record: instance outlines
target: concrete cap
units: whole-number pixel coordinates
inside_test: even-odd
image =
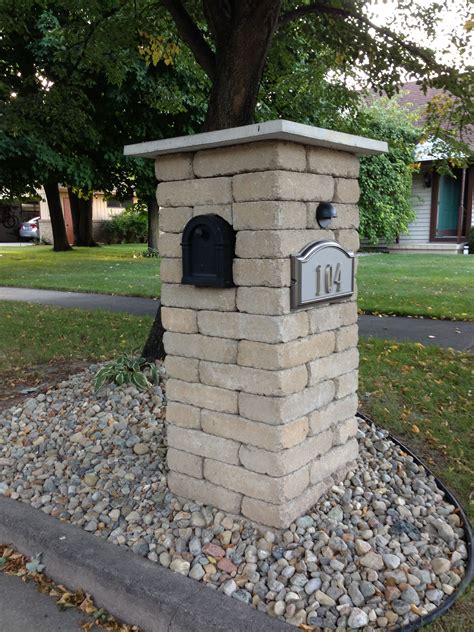
[[[154,159],[160,155],[184,152],[194,152],[200,150],[266,140],[277,140],[295,142],[349,152],[359,155],[371,155],[384,153],[388,151],[388,146],[386,142],[344,133],[279,119],[256,124],[213,131],[184,136],[129,145],[124,146],[124,155]]]

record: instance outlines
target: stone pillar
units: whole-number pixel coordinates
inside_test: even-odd
[[[377,153],[386,144],[300,125],[305,133],[290,136],[280,133],[268,139],[260,129],[278,121],[239,130],[259,129],[243,143],[237,127],[231,139],[218,140],[232,129],[177,140],[172,153],[160,154],[160,141],[155,150],[146,152],[151,144],[144,144],[134,155],[156,156],[157,194],[160,209],[161,297],[166,351],[169,488],[176,495],[210,504],[265,525],[284,528],[305,511],[341,477],[358,455],[356,432],[358,344],[356,294],[345,300],[295,311],[290,308],[290,256],[313,240],[335,240],[354,253],[359,247],[358,227],[359,163],[356,153]],[[213,212],[225,218],[236,230],[236,249],[233,270],[235,287],[226,289],[181,285],[181,234],[190,217]],[[319,201],[333,201],[338,213],[327,230],[320,229],[314,217]]]

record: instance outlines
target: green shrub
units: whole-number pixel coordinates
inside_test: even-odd
[[[147,209],[144,204],[137,203],[127,208],[122,212],[114,217],[110,220],[104,223],[103,230],[104,240],[108,243],[145,243],[147,240],[148,228]]]
[[[473,226],[470,231],[469,242],[469,252],[470,254],[474,254],[474,226]]]

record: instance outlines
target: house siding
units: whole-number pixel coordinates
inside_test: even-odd
[[[412,195],[411,203],[416,214],[416,218],[409,226],[409,232],[400,236],[399,241],[399,246],[415,244],[425,244],[429,243],[430,229],[431,201],[432,189],[425,186],[423,178],[420,174],[415,174],[413,178]]]
[[[94,193],[93,200],[92,215],[93,213],[93,221],[104,222],[123,211],[123,208],[109,208],[103,194],[101,193]],[[48,221],[50,220],[49,208],[45,196],[44,190],[42,188],[40,192],[41,197],[40,206],[40,211],[41,219]],[[61,202],[64,209],[64,199],[67,198],[68,194],[66,189],[60,188],[60,194]]]

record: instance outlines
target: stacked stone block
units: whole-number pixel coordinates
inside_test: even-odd
[[[169,487],[176,495],[210,504],[269,526],[286,527],[317,500],[357,457],[356,424],[358,351],[356,294],[349,299],[295,311],[290,310],[290,257],[311,241],[333,239],[349,250],[358,250],[358,158],[351,153],[277,140],[256,142],[194,152],[163,155],[156,159],[160,210],[161,295],[168,380],[167,401]],[[233,270],[235,287],[226,289],[204,288],[182,285],[181,238],[185,224],[194,216],[213,212],[225,218],[236,230],[236,250]],[[328,230],[320,230],[315,218],[319,201],[334,201],[338,214]]]

